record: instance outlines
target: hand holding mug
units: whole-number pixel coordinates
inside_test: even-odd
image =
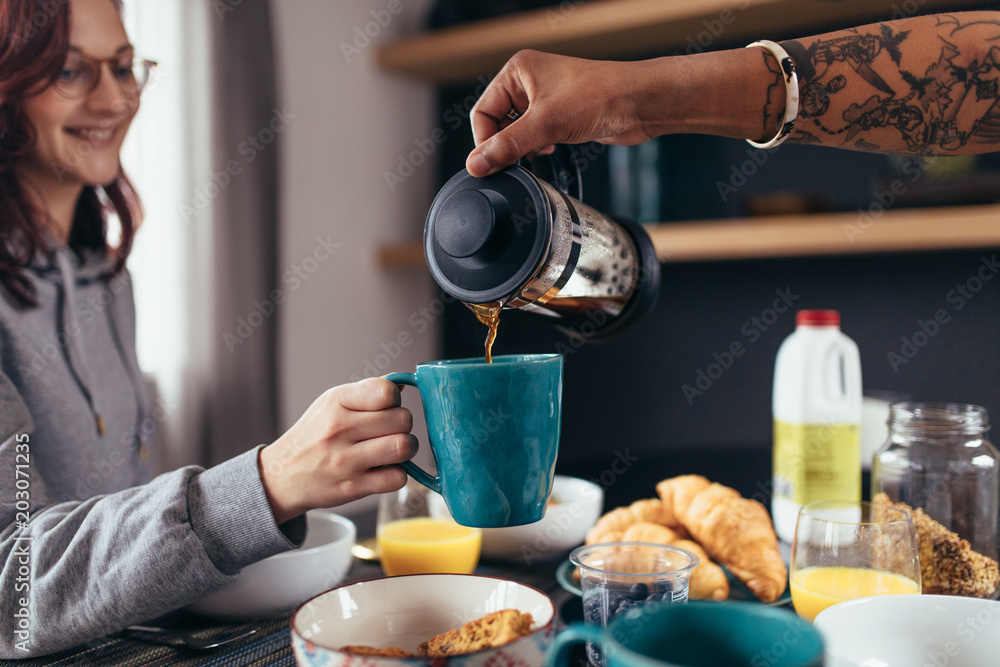
[[[411,433],[412,415],[408,409],[401,407],[399,387],[384,379],[373,378],[329,389],[316,399],[297,422],[275,442],[261,450],[259,461],[261,476],[276,522],[280,524],[310,509],[337,506],[372,494],[396,491],[406,483],[406,474],[398,464],[409,461],[417,451],[417,440]]]
[[[500,355],[487,364],[482,358],[426,362],[417,366],[416,373],[394,373],[387,376],[388,381],[417,387],[423,401],[430,443],[438,474],[431,475],[408,460],[401,466],[417,481],[443,496],[451,514],[459,524],[474,527],[497,527],[521,525],[542,520],[552,487],[560,430],[563,358],[559,354]]]

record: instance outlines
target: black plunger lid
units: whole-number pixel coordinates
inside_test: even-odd
[[[474,178],[464,169],[449,180],[434,199],[425,224],[424,237],[425,257],[433,278],[445,292],[466,303],[486,303],[500,300],[517,291],[533,276],[548,250],[551,231],[549,201],[532,174],[522,167],[515,165],[484,178]]]

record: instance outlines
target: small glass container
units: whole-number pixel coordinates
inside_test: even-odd
[[[628,610],[651,603],[666,604],[682,604],[688,601],[690,574],[699,562],[698,557],[679,548],[665,545],[639,542],[614,542],[579,547],[570,554],[570,560],[580,571],[585,624],[606,627],[614,617]],[[586,648],[591,667],[606,667],[601,647],[589,641]]]
[[[890,405],[888,439],[874,456],[872,470],[872,493],[885,492],[892,501],[905,503],[913,508],[920,508],[929,516],[968,541],[974,550],[995,560],[998,556],[998,452],[986,437],[989,427],[987,411],[981,406],[958,403],[901,402]]]

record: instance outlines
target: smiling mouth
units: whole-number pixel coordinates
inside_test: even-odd
[[[113,139],[117,132],[117,129],[95,129],[73,128],[67,128],[66,132],[72,136],[94,144],[100,144],[107,143]]]

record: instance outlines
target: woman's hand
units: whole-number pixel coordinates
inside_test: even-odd
[[[412,416],[409,410],[400,406],[400,390],[395,384],[379,377],[329,389],[317,399],[288,431],[272,444],[262,449],[259,458],[262,479],[276,522],[280,524],[312,508],[337,506],[369,495],[397,490],[405,484],[406,474],[398,464],[411,459],[417,451],[417,439],[409,433],[412,427]]]
[[[642,111],[636,76],[647,67],[644,63],[632,63],[586,60],[524,49],[513,56],[485,90],[471,112],[472,129],[477,147],[469,154],[466,165],[470,175],[481,177],[496,172],[520,157],[548,153],[556,143],[580,143],[595,140],[603,143],[629,145],[641,143],[655,136],[656,132],[641,115]],[[507,115],[514,108],[521,116],[513,122]]]

